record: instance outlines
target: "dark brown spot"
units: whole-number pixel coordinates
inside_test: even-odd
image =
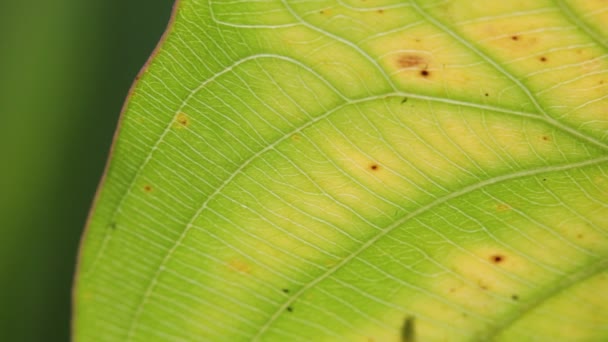
[[[407,68],[424,64],[426,64],[426,61],[424,57],[418,55],[404,54],[399,57],[397,61],[399,67],[403,68]]]
[[[543,56],[538,59],[542,62],[546,62],[547,60],[548,59],[544,56]]]
[[[293,312],[293,308],[290,306],[291,307],[287,307],[287,311],[289,312]]]
[[[431,73],[427,70],[421,70],[420,75],[424,77],[428,77],[430,74]]]
[[[489,95],[489,93],[485,93],[484,96],[488,97]]]
[[[143,189],[144,189],[144,191],[149,193],[153,191],[153,189],[151,185],[145,185]]]
[[[378,170],[379,169],[379,165],[377,164],[372,164],[371,166],[370,164],[370,169],[374,171]]]
[[[517,301],[519,300],[519,296],[514,294],[514,295],[511,296],[512,300]]]
[[[543,136],[540,138],[544,141],[548,141],[551,139],[547,136]]]
[[[490,259],[493,263],[497,264],[502,263],[505,259],[505,257],[501,255],[497,254],[492,256],[491,255]]]
[[[515,41],[519,40],[519,36],[515,35],[511,36],[511,38],[514,42]]]

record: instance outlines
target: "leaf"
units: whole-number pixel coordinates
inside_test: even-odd
[[[82,247],[75,297],[74,335],[77,340],[341,341],[559,341],[604,340],[608,338],[608,219],[608,25],[608,3],[601,1],[472,2],[468,1],[183,1],[178,3],[166,39],[134,88],[127,103],[104,184],[100,190]]]

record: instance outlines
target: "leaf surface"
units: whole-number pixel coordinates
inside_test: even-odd
[[[84,237],[75,294],[74,332],[76,340],[177,341],[462,341],[603,340],[608,338],[608,257],[608,26],[608,4],[604,1],[525,1],[493,2],[447,1],[212,1],[182,0],[177,5],[166,38],[134,87],[125,109],[110,162]]]

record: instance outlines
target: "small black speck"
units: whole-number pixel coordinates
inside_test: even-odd
[[[283,291],[283,292],[287,294],[288,293],[290,292],[289,289],[285,288],[281,290]]]
[[[287,307],[287,311],[289,312],[293,312],[293,308],[291,307]]]
[[[489,96],[489,93],[487,93],[483,94],[487,97]]]
[[[401,104],[403,104],[407,102],[408,100],[407,96],[406,98],[405,96],[401,102]]]
[[[546,181],[548,179],[544,178],[543,177],[542,181]]]

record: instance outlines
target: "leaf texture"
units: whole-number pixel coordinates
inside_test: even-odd
[[[100,189],[83,242],[75,293],[74,338],[81,341],[598,341],[608,339],[608,207],[608,26],[608,4],[604,1],[465,1],[180,0],[164,41],[134,87],[126,105],[105,180]]]

